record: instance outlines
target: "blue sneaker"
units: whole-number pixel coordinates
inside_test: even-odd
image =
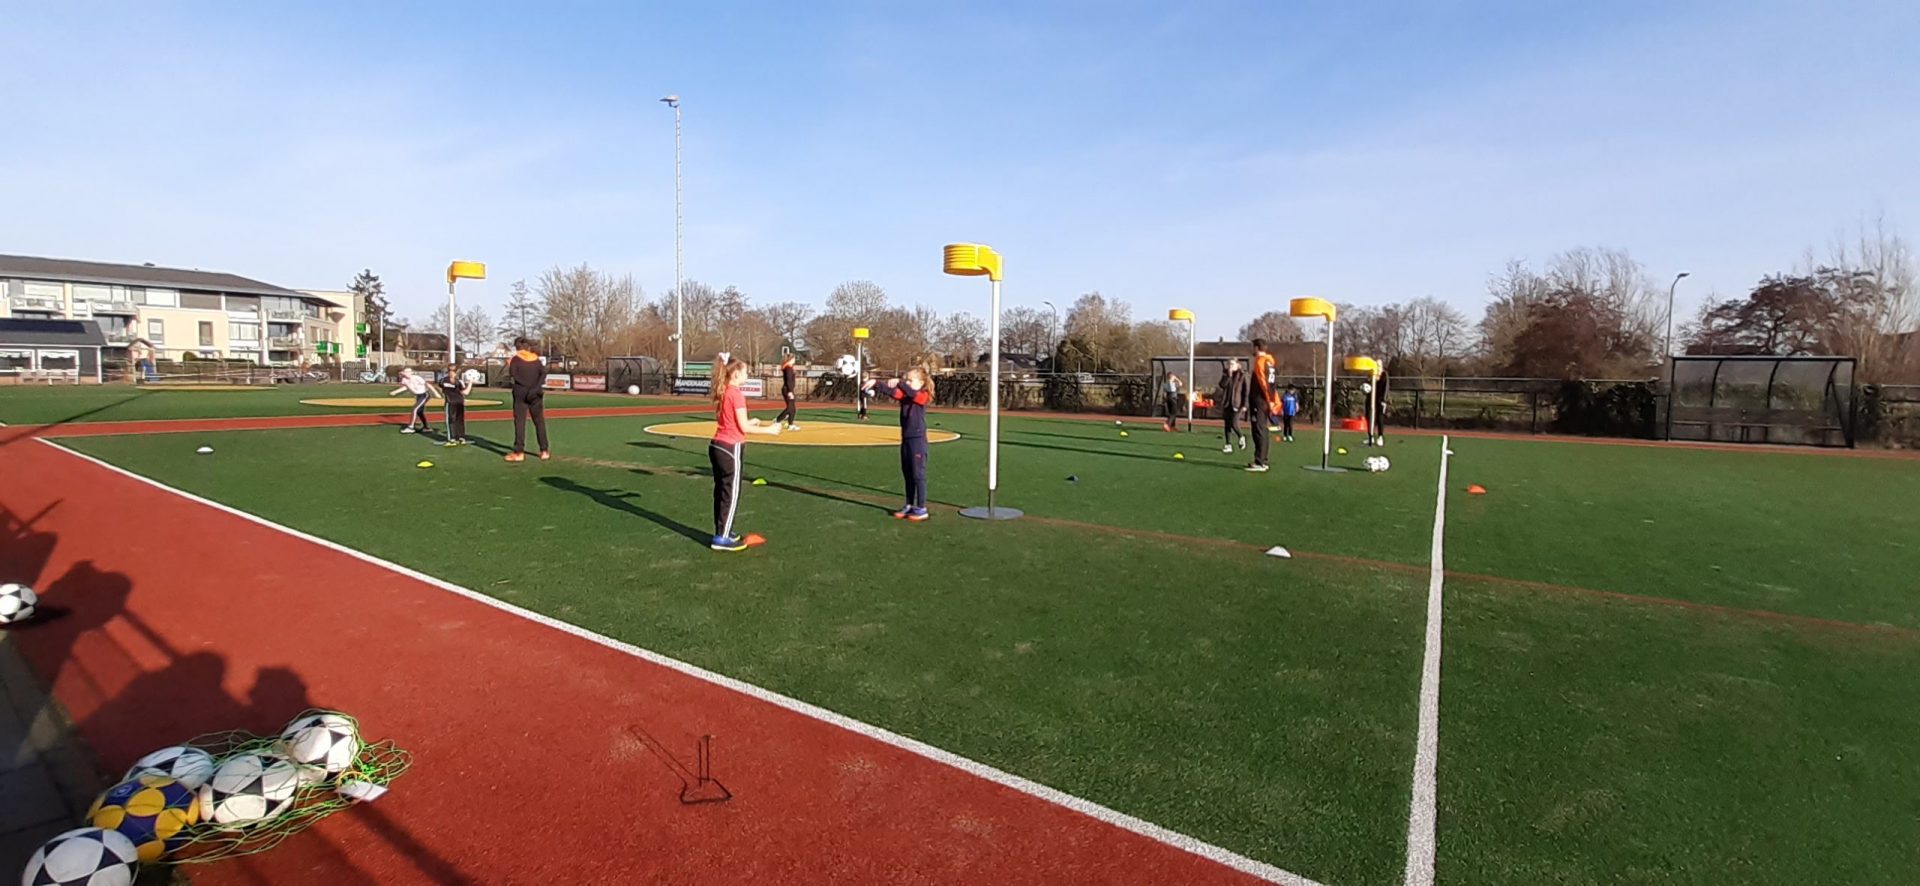
[[[711,541],[710,548],[716,551],[735,552],[747,550],[748,546],[744,540],[725,536],[714,536]]]
[[[905,519],[912,522],[924,522],[930,518],[930,514],[926,508],[922,507],[915,507],[908,510],[906,514]]]

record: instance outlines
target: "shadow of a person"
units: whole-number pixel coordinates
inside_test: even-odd
[[[111,622],[125,615],[126,603],[133,585],[125,574],[101,571],[90,559],[74,564],[59,578],[39,591],[42,603],[61,617],[47,619],[15,633],[21,652],[48,687],[58,687],[67,669],[79,667],[74,657],[76,646]],[[100,685],[102,675],[80,673],[104,703],[111,693]],[[171,654],[173,650],[162,642],[159,647]],[[151,637],[152,632],[139,625],[138,629]]]
[[[637,497],[637,493],[619,490],[604,490],[587,487],[566,477],[544,476],[538,481],[555,489],[584,495],[605,507],[638,516],[706,546],[712,540],[710,535],[704,531],[633,503],[630,499]]]

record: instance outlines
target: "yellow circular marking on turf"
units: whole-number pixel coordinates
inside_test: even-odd
[[[361,397],[357,398],[334,398],[304,399],[298,402],[305,405],[348,408],[386,408],[411,409],[414,402],[412,398]],[[470,399],[465,402],[468,407],[485,407],[502,405],[500,400]],[[438,407],[443,401],[434,400],[429,403],[429,407]]]
[[[746,440],[751,444],[810,446],[895,446],[901,442],[899,427],[882,424],[825,423],[803,423],[799,430],[784,431],[777,436],[749,434]],[[690,421],[647,426],[644,430],[648,433],[665,436],[710,439],[716,431],[715,421]],[[959,439],[960,435],[951,431],[929,429],[927,438],[930,443],[941,443]]]

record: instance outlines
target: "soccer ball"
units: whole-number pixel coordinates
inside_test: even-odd
[[[120,833],[96,827],[83,827],[60,834],[47,842],[31,857],[21,877],[22,886],[131,886],[137,869],[137,851],[132,841]]]
[[[484,376],[478,369],[470,368],[461,373],[461,380],[468,384],[479,385],[484,381]]]
[[[857,375],[859,371],[859,360],[852,355],[843,355],[838,360],[836,365],[839,371],[843,376],[852,377]]]
[[[641,391],[640,386],[636,385],[630,385],[626,390],[627,394],[634,396],[640,395]]]
[[[1383,456],[1371,456],[1365,459],[1364,464],[1368,471],[1373,472],[1386,472],[1390,467],[1390,463],[1387,457]]]
[[[215,824],[244,826],[276,817],[288,809],[300,782],[295,765],[273,754],[243,753],[227,759],[217,769],[208,783],[200,789],[201,819]]]
[[[1362,393],[1370,394],[1372,392],[1373,388],[1372,384],[1368,382],[1361,382],[1360,388]]]
[[[177,746],[162,749],[149,754],[136,761],[125,776],[125,780],[131,780],[142,774],[151,773],[169,777],[195,792],[210,779],[216,767],[214,759],[206,751],[190,746]]]
[[[199,812],[198,798],[194,790],[165,775],[145,773],[112,787],[95,801],[87,816],[88,822],[96,827],[117,832],[131,841],[141,862],[154,862],[183,843],[185,829],[197,821]]]
[[[281,750],[289,760],[298,766],[316,769],[328,776],[336,775],[350,767],[357,757],[361,744],[355,723],[344,715],[332,712],[320,712],[301,716],[288,724],[281,734]]]
[[[37,606],[37,596],[32,589],[24,585],[15,583],[0,584],[0,624],[13,624],[27,621],[34,616]]]

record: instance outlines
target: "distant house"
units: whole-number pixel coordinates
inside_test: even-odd
[[[397,348],[406,363],[413,365],[445,365],[448,352],[448,337],[443,333],[433,333],[406,331],[397,334],[400,340]]]
[[[224,272],[0,254],[0,318],[90,321],[102,330],[109,359],[129,359],[129,344],[142,338],[157,359],[224,358],[287,366],[338,355],[335,346],[353,326],[352,305]]]
[[[0,381],[11,383],[40,381],[101,382],[102,354],[106,340],[98,325],[90,321],[65,319],[42,319],[0,318]]]

